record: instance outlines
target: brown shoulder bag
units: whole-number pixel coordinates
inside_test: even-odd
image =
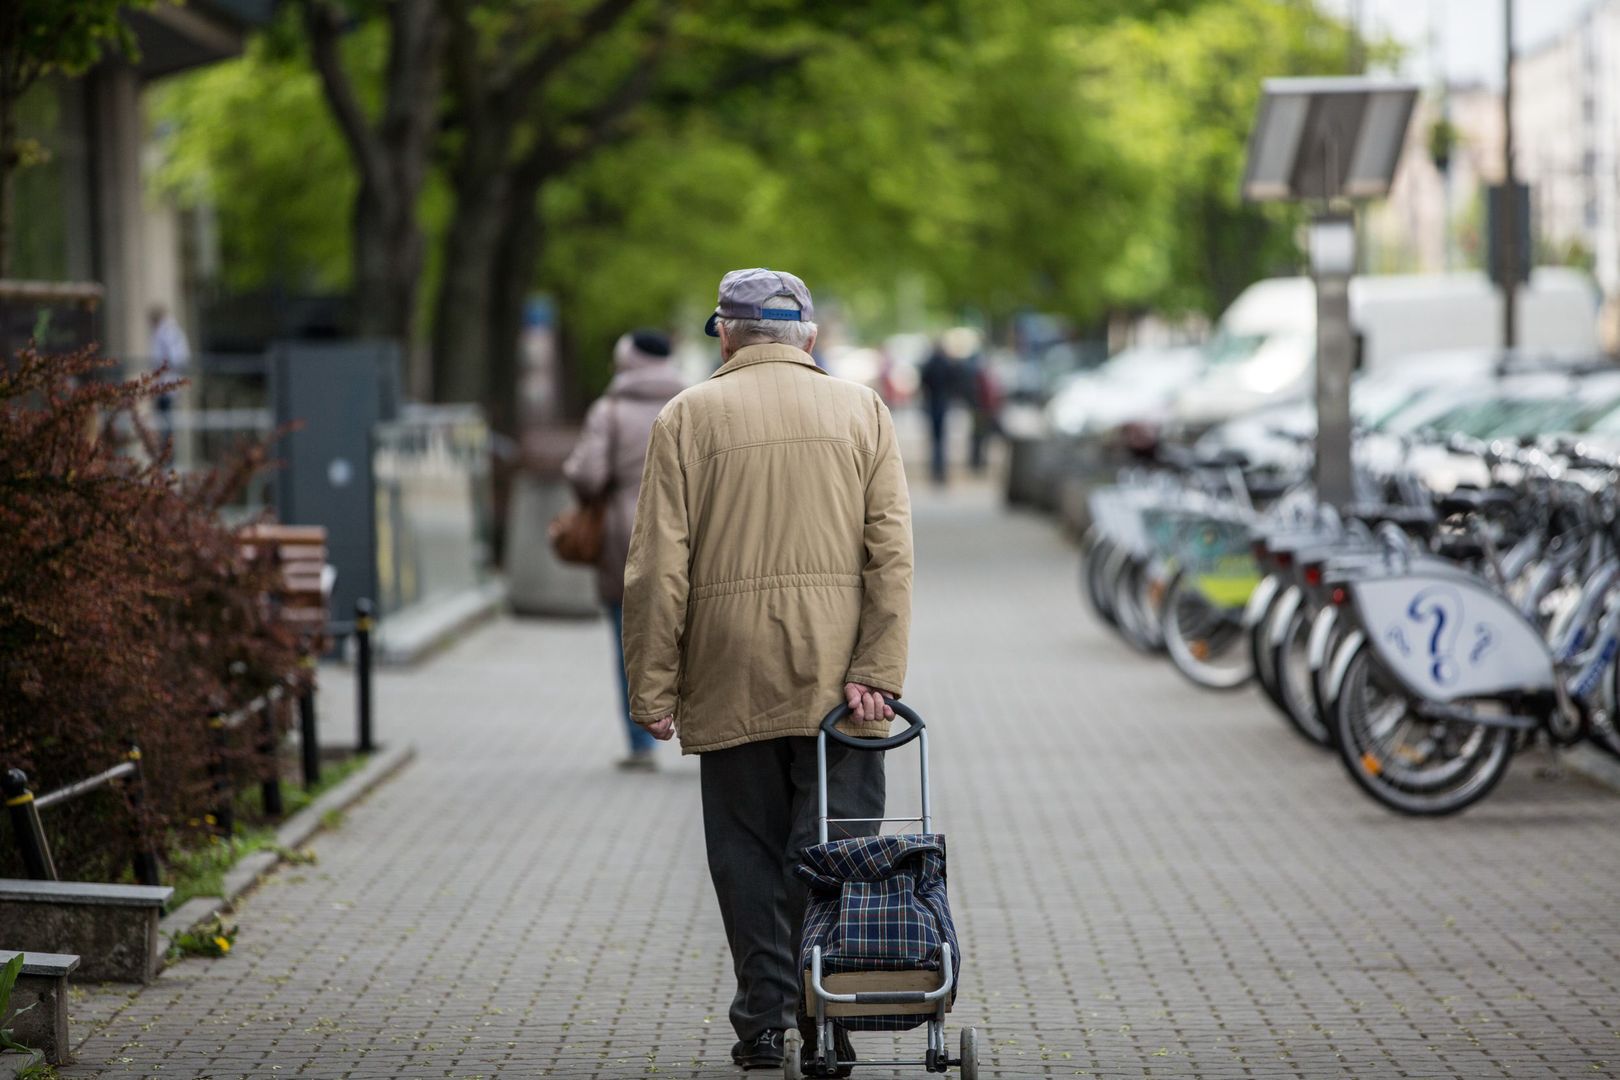
[[[561,512],[549,525],[548,534],[554,553],[560,561],[574,564],[595,565],[600,561],[604,546],[605,520],[608,502],[613,492],[613,476],[617,438],[616,415],[610,399],[607,405],[609,417],[609,438],[607,454],[609,478],[606,486],[600,495]]]

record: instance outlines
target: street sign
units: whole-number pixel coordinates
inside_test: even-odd
[[[1521,182],[1514,185],[1516,195],[1513,218],[1515,239],[1513,245],[1516,283],[1528,283],[1533,259],[1530,189],[1528,185]],[[1493,184],[1487,186],[1487,270],[1493,283],[1499,286],[1503,284],[1506,273],[1503,250],[1504,212],[1504,184]]]

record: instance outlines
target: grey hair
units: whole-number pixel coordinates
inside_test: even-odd
[[[718,322],[724,329],[734,349],[753,344],[776,343],[807,351],[817,332],[817,324],[811,321],[729,318],[722,317]],[[761,305],[765,310],[799,310],[797,303],[790,297],[774,297]]]

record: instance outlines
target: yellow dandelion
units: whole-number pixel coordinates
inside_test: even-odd
[[[231,943],[229,939],[221,935],[215,936],[213,940],[221,955],[227,954],[231,948]]]

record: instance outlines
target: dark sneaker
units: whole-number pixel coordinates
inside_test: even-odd
[[[767,1030],[752,1040],[739,1041],[732,1047],[732,1057],[735,1064],[746,1070],[782,1067],[784,1048],[784,1032],[780,1030]]]

